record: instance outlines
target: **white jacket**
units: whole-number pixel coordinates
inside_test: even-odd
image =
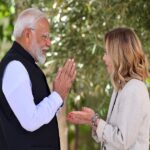
[[[150,133],[149,135],[150,123],[150,103],[148,91],[144,82],[134,79],[132,79],[127,83],[123,89],[118,92],[118,96],[117,96],[115,105],[114,106],[113,112],[111,113],[115,98],[116,94],[115,90],[112,95],[108,113],[106,122],[105,120],[100,119],[96,131],[93,130],[92,133],[93,138],[98,142],[101,142],[103,146],[102,150],[148,150],[149,148],[149,139]]]

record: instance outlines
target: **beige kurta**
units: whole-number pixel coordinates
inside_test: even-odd
[[[94,139],[98,142],[104,143],[103,144],[103,150],[148,150],[149,148],[149,143],[150,115],[150,103],[148,91],[144,83],[141,81],[132,78],[118,94],[114,108],[112,114],[111,112],[115,98],[116,94],[115,90],[112,95],[108,113],[106,122],[105,120],[100,119],[96,132],[92,131],[92,135]]]

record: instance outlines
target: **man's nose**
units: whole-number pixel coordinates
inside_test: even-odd
[[[105,53],[102,58],[103,60],[104,62],[105,60]]]
[[[46,44],[49,48],[51,45],[51,39],[49,39],[51,38],[47,39]]]

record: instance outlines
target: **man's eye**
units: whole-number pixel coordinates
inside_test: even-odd
[[[49,35],[42,35],[42,37],[45,41],[46,40],[50,38]]]

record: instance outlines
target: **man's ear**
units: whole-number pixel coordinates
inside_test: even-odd
[[[32,37],[31,33],[31,29],[30,28],[26,28],[25,30],[24,28],[23,35],[25,39],[27,39],[31,40],[31,35]]]

